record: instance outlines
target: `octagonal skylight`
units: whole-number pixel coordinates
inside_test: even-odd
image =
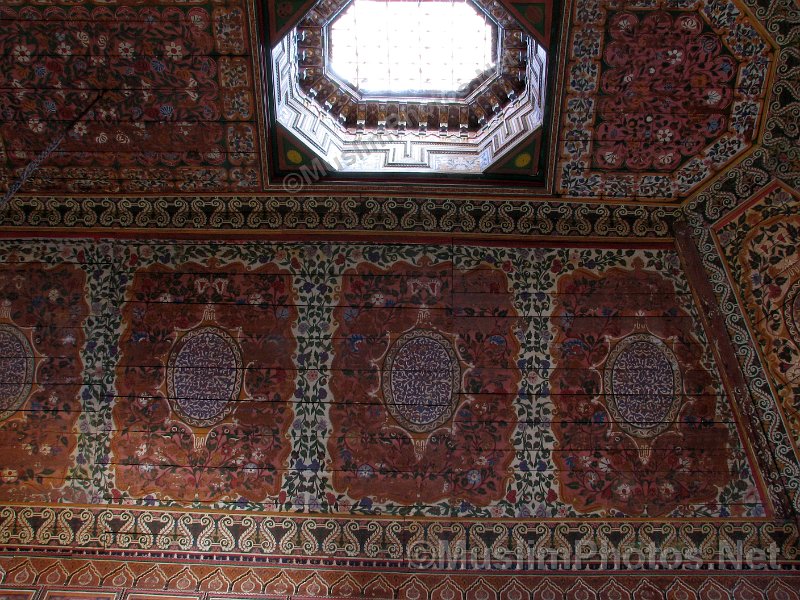
[[[330,68],[342,79],[348,82],[363,95],[410,95],[463,90],[479,75],[496,65],[496,34],[492,22],[467,0],[437,0],[388,2],[384,0],[353,0],[330,25]]]
[[[547,53],[503,6],[494,0],[317,0],[295,27],[271,49],[276,121],[325,163],[324,170],[357,173],[394,172],[482,173],[505,160],[515,146],[528,139],[542,126]]]

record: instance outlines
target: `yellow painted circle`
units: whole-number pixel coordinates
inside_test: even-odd
[[[291,149],[286,154],[287,159],[294,164],[300,164],[303,160],[302,156],[297,150]]]
[[[529,152],[525,152],[520,154],[516,157],[514,161],[514,165],[518,168],[523,168],[529,165],[532,158]]]

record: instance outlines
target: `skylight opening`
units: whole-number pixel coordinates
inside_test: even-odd
[[[494,27],[491,21],[466,0],[390,1],[354,0],[330,26],[329,67],[341,78],[349,82],[361,93],[368,95],[418,95],[461,91],[488,69],[495,67],[495,48]]]

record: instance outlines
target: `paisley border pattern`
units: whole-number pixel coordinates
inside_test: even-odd
[[[734,285],[729,279],[724,262],[713,239],[712,227],[726,216],[729,211],[749,200],[744,191],[752,189],[752,195],[764,188],[771,179],[767,172],[757,166],[763,158],[763,153],[757,153],[743,162],[741,168],[730,172],[725,179],[718,181],[684,208],[688,227],[702,260],[702,264],[715,295],[731,341],[738,350],[737,357],[748,388],[733,390],[738,397],[739,408],[750,423],[750,430],[753,434],[752,441],[762,464],[762,469],[772,496],[786,499],[786,517],[800,519],[800,458],[795,451],[788,429],[782,418],[768,380],[768,376],[761,362],[744,317],[740,309]],[[765,469],[763,465],[774,461],[775,467]]]
[[[523,236],[669,238],[672,223],[680,214],[679,209],[656,206],[616,205],[602,206],[589,203],[569,203],[523,199],[488,200],[447,198],[324,196],[94,197],[78,198],[16,196],[0,212],[0,229],[62,229],[113,232],[120,229],[175,230],[212,234],[228,231],[256,234],[264,232],[397,232],[438,234]]]
[[[784,317],[784,322],[792,337],[792,341],[800,348],[800,324],[796,319],[796,315],[794,311],[794,305],[800,302],[800,280],[797,280],[792,286],[787,293],[783,309]]]
[[[310,561],[324,559],[332,566],[364,565],[376,568],[406,567],[424,555],[436,559],[454,555],[461,546],[472,548],[474,552],[516,555],[521,546],[526,552],[553,549],[573,557],[583,544],[621,554],[632,549],[689,551],[704,561],[717,562],[721,549],[734,548],[741,542],[743,551],[774,548],[777,562],[800,561],[800,533],[794,523],[720,522],[695,523],[639,521],[589,523],[565,522],[440,520],[430,521],[384,518],[339,518],[233,512],[154,510],[118,507],[87,507],[56,505],[45,507],[23,506],[0,507],[0,552],[13,552],[16,547],[34,547],[39,554],[57,554],[77,546],[89,554],[114,552],[119,558],[168,557],[231,561],[231,554],[237,555],[236,560],[266,564],[319,564]]]

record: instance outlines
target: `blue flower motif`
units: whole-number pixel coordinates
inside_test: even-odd
[[[480,473],[477,469],[473,469],[467,472],[466,477],[467,481],[472,485],[477,485],[481,482],[482,478]],[[462,510],[466,510],[463,507]]]
[[[348,345],[352,353],[358,353],[360,350],[359,346],[364,342],[365,338],[362,334],[353,334],[348,337]]]

